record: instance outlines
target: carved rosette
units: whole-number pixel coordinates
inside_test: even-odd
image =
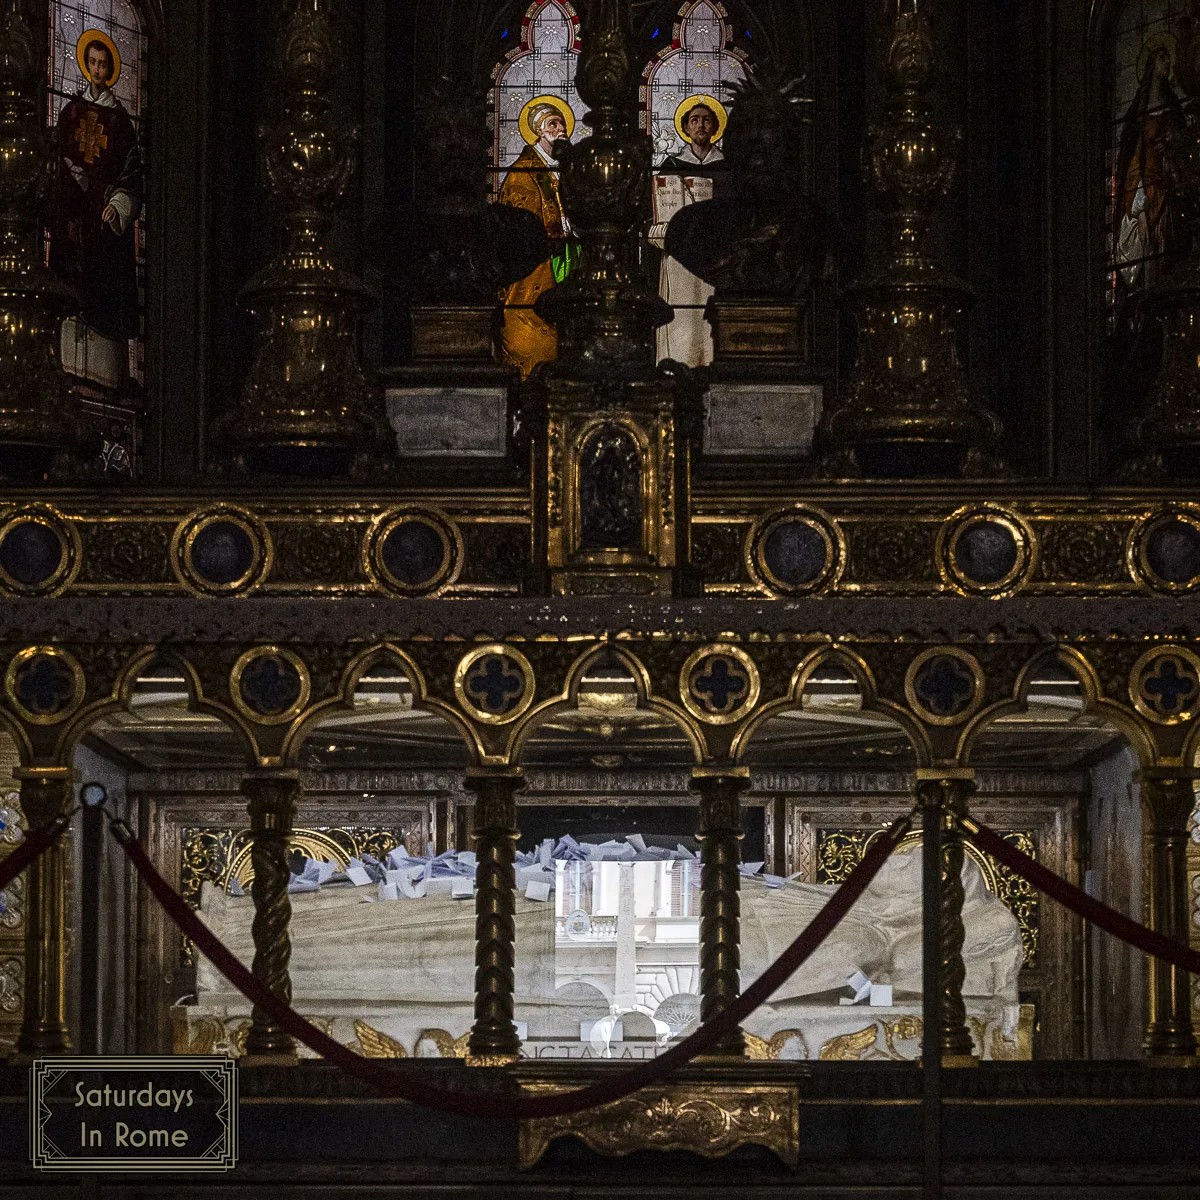
[[[254,873],[251,890],[255,911],[251,929],[255,950],[252,973],[283,1001],[290,1004],[292,992],[289,968],[291,949],[289,928],[292,908],[287,892],[290,876],[287,854],[301,783],[296,775],[250,776],[241,787],[249,799],[248,809],[251,826],[251,857]],[[295,1056],[295,1041],[256,1006],[246,1041],[246,1054],[254,1056]]]
[[[228,466],[236,473],[300,474],[322,476],[358,474],[381,465],[375,458],[386,445],[386,429],[358,359],[355,334],[358,315],[375,302],[372,293],[357,276],[339,266],[326,246],[328,234],[354,175],[359,132],[336,113],[331,93],[343,63],[330,0],[282,0],[276,71],[281,97],[279,119],[260,129],[259,159],[265,184],[283,213],[284,245],[280,254],[243,289],[242,298],[259,323],[256,356],[237,407],[217,423],[217,433],[228,448]]]
[[[68,411],[65,381],[57,356],[61,318],[72,310],[75,296],[44,267],[42,260],[42,210],[54,176],[56,158],[44,131],[45,52],[17,2],[6,0],[0,11],[0,478],[38,479],[47,472],[62,473],[70,468],[78,435]]]
[[[465,785],[476,794],[474,829],[477,864],[476,875],[475,987],[474,1020],[468,1043],[468,1055],[480,1064],[516,1058],[521,1045],[514,1022],[515,954],[515,897],[516,793],[524,784],[519,774],[511,772],[468,774]]]
[[[828,410],[821,427],[828,471],[842,475],[978,475],[997,470],[993,452],[1002,430],[993,413],[973,403],[956,345],[958,320],[972,300],[968,288],[933,259],[929,244],[934,206],[952,187],[961,132],[937,124],[927,97],[937,68],[932,34],[920,0],[899,0],[884,70],[889,96],[882,121],[868,135],[866,176],[885,218],[886,242],[877,271],[849,292],[859,324],[858,360],[842,403]]]

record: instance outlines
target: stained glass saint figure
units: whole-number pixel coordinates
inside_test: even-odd
[[[673,215],[688,205],[713,198],[713,178],[728,169],[718,143],[728,121],[725,107],[711,95],[699,94],[686,97],[676,108],[675,125],[681,143],[663,162],[653,180],[654,222],[647,237],[651,245],[663,251],[667,225]],[[710,364],[713,357],[712,335],[704,316],[704,307],[715,290],[664,251],[661,261],[659,282],[660,296],[674,308],[674,318],[656,331],[658,360],[670,359],[694,367]]]
[[[101,30],[87,29],[77,41],[76,55],[83,78],[79,92],[60,110],[56,130],[59,165],[50,212],[50,267],[79,294],[79,318],[64,325],[64,367],[74,369],[77,345],[84,343],[86,369],[76,372],[115,389],[122,383],[128,368],[128,340],[139,335],[139,306],[135,225],[142,206],[144,174],[137,134],[130,116],[112,90],[121,74],[121,56],[113,40]]]
[[[499,203],[531,211],[541,219],[552,249],[551,255],[524,278],[504,289],[502,299],[504,306],[501,346],[504,363],[516,367],[524,379],[537,364],[557,357],[557,337],[554,329],[534,312],[533,306],[541,295],[566,278],[577,254],[569,223],[560,200],[554,142],[570,138],[576,121],[569,105],[559,96],[543,95],[531,99],[521,111],[520,128],[527,145],[507,172],[499,197]]]

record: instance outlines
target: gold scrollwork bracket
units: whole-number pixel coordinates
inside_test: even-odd
[[[570,1115],[521,1121],[519,1143],[520,1165],[523,1170],[536,1165],[554,1139],[574,1135],[597,1154],[621,1157],[640,1150],[687,1151],[709,1158],[724,1157],[742,1145],[755,1144],[767,1148],[794,1170],[799,1158],[799,1100],[797,1088],[782,1084],[721,1084],[684,1082],[643,1090],[609,1104]],[[532,1083],[524,1085],[528,1093],[546,1095],[561,1090],[554,1085]]]

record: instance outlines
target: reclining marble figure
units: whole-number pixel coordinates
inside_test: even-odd
[[[471,1024],[474,974],[474,905],[442,894],[398,901],[373,899],[377,888],[337,886],[293,895],[291,977],[296,1008],[332,1020],[361,1018],[411,1048],[431,1028],[459,1037]],[[579,1039],[580,1023],[616,1011],[639,1012],[652,1019],[663,1006],[658,1032],[676,1034],[693,1021],[699,980],[696,921],[676,923],[668,945],[655,932],[656,922],[637,918],[635,938],[636,1000],[614,980],[617,936],[609,937],[605,959],[600,936],[584,943],[565,934],[554,904],[516,896],[516,1017],[528,1026],[528,1039]],[[862,1024],[864,1008],[837,1008],[849,976],[858,969],[876,983],[891,983],[896,1007],[917,1005],[921,990],[921,855],[913,851],[894,854],[858,902],[810,959],[744,1025],[765,1039],[788,1026],[798,1027],[822,1013]],[[964,989],[970,1011],[1003,1024],[1006,1038],[1014,1036],[1023,950],[1018,923],[1006,905],[988,890],[979,867],[968,857],[963,870],[966,979]],[[774,961],[831,897],[837,886],[790,882],[774,888],[753,877],[742,879],[742,986],[746,986]],[[200,915],[226,945],[248,964],[252,957],[252,900],[204,885]],[[226,1017],[249,1012],[249,1005],[205,959],[199,960],[196,1011]],[[604,870],[633,872],[655,866],[650,863],[604,863]]]

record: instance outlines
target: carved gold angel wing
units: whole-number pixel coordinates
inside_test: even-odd
[[[359,1019],[355,1019],[353,1024],[364,1058],[403,1058],[408,1056],[404,1047],[400,1042]]]
[[[828,1061],[852,1061],[862,1059],[869,1050],[875,1046],[878,1034],[878,1026],[874,1023],[858,1031],[834,1037],[822,1045],[818,1059]]]
[[[429,1040],[435,1044],[441,1057],[446,1058],[466,1058],[468,1050],[469,1033],[455,1039],[445,1030],[434,1028],[422,1030],[415,1039],[414,1046],[418,1046],[423,1040]]]

